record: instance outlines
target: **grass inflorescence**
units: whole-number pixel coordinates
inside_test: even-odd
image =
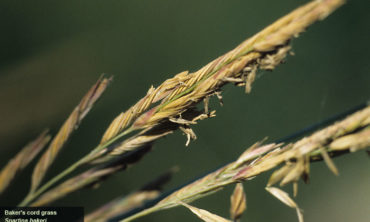
[[[323,19],[343,4],[344,0],[317,0],[308,3],[294,10],[244,41],[232,50],[217,58],[195,72],[184,71],[166,80],[157,87],[151,87],[143,98],[124,112],[120,113],[111,123],[105,131],[99,143],[87,154],[48,181],[42,183],[45,176],[72,133],[79,125],[111,81],[111,78],[101,77],[91,88],[72,112],[53,139],[46,130],[35,140],[22,149],[4,168],[0,173],[0,193],[6,189],[18,171],[22,169],[51,141],[47,148],[38,161],[33,171],[30,192],[18,206],[44,206],[75,191],[98,184],[108,177],[136,163],[148,152],[155,141],[177,130],[182,130],[187,137],[186,147],[196,136],[191,127],[204,119],[215,117],[215,110],[209,110],[208,103],[210,97],[215,96],[222,102],[222,87],[229,83],[244,87],[246,93],[251,92],[258,70],[272,70],[283,62],[291,49],[290,42],[312,24]],[[297,204],[283,190],[272,186],[280,182],[280,187],[293,182],[295,196],[297,192],[297,182],[301,177],[307,183],[309,176],[310,162],[323,160],[334,174],[338,174],[338,170],[331,157],[364,149],[370,145],[370,107],[368,106],[362,110],[330,126],[292,144],[274,143],[264,145],[258,142],[245,151],[237,160],[172,193],[153,206],[124,219],[128,221],[157,211],[183,205],[205,221],[229,221],[229,220],[202,209],[189,205],[190,202],[212,193],[230,184],[237,184],[231,198],[230,214],[233,221],[238,221],[246,208],[246,196],[241,183],[265,172],[275,169],[267,183],[266,190],[290,207],[295,208],[301,221],[303,217]],[[154,187],[137,190],[126,196],[115,200],[88,215],[86,221],[104,221],[123,214],[138,207],[142,207],[147,200],[152,200],[161,196],[159,187],[168,180],[159,180]],[[64,178],[83,166],[87,167],[85,171],[67,179]],[[196,105],[203,102],[204,108],[200,111]]]

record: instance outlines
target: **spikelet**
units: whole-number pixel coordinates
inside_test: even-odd
[[[201,219],[206,222],[233,222],[231,221],[226,219],[203,209],[200,209],[185,203],[180,201],[179,203],[187,208],[197,216]]]
[[[237,183],[237,184],[234,189],[234,191],[230,199],[231,204],[230,211],[231,219],[234,221],[239,221],[243,213],[246,209],[247,205],[246,200],[246,195],[244,191],[243,186],[241,183]]]
[[[302,212],[299,208],[298,206],[293,199],[290,198],[289,194],[282,190],[278,188],[272,187],[266,187],[266,190],[278,199],[283,203],[288,206],[292,208],[296,209],[297,214],[299,221],[300,222],[304,222]]]

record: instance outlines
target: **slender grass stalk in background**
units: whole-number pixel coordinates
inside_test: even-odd
[[[154,180],[150,182],[144,186],[140,189],[122,197],[119,197],[101,207],[86,215],[83,222],[93,222],[106,221],[125,212],[129,212],[129,211],[138,207],[142,207],[146,201],[151,200],[156,198],[161,194],[162,186],[170,180],[174,172],[177,171],[177,168],[174,168],[161,175]]]
[[[4,167],[0,173],[0,193],[1,193],[5,190],[16,175],[17,172],[25,168],[34,158],[45,146],[49,141],[51,137],[48,135],[46,129],[39,137],[25,146],[14,158],[10,160],[6,166]]]
[[[166,81],[156,88],[150,88],[146,96],[126,112],[121,114],[113,121],[104,134],[101,143],[88,154],[37,189],[43,176],[58,152],[65,139],[63,134],[58,135],[51,144],[51,148],[42,158],[35,169],[31,191],[19,206],[26,206],[32,203],[35,199],[70,173],[82,165],[89,163],[98,164],[106,164],[115,161],[125,154],[149,146],[156,140],[172,132],[178,128],[182,129],[190,139],[196,137],[189,126],[199,120],[214,116],[214,112],[209,113],[205,106],[205,112],[195,116],[194,106],[203,100],[207,101],[210,96],[219,93],[222,86],[230,82],[245,86],[248,93],[251,89],[251,85],[254,81],[257,69],[265,69],[270,70],[281,63],[290,49],[289,41],[315,22],[323,19],[333,11],[345,2],[341,0],[324,0],[320,1],[313,1],[295,10],[278,20],[255,35],[243,42],[233,50],[218,58],[194,73],[183,72]],[[137,130],[141,130],[136,134],[117,144],[118,140],[124,136]],[[68,121],[62,128],[62,132],[69,131],[71,125]]]
[[[53,162],[65,143],[73,131],[73,130],[78,128],[78,126],[82,120],[90,110],[94,104],[105,90],[108,84],[112,80],[105,78],[101,77],[97,82],[88,92],[82,99],[77,107],[73,111],[68,118],[61,128],[57,135],[55,136],[46,152],[41,157],[34,170],[32,177],[32,182],[31,189],[30,193],[33,193],[40,184],[48,169]]]
[[[370,146],[370,105],[343,120],[319,131],[292,144],[283,145],[274,143],[265,145],[261,145],[261,143],[256,143],[248,149],[235,161],[217,170],[174,192],[162,200],[152,207],[137,213],[122,220],[124,222],[128,222],[154,212],[182,205],[182,202],[188,203],[220,190],[227,185],[251,179],[282,164],[284,165],[272,174],[267,185],[267,190],[291,207],[297,208],[297,212],[300,212],[297,205],[283,192],[276,188],[270,187],[281,180],[280,186],[282,186],[288,183],[296,183],[302,176],[306,182],[309,175],[309,164],[324,155],[326,152],[333,156],[341,154],[344,152],[354,152]]]

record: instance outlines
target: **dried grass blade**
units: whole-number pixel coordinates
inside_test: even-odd
[[[282,190],[278,188],[274,187],[266,187],[265,189],[271,194],[282,202],[286,205],[292,208],[297,208],[297,204],[289,197],[289,194]]]
[[[77,128],[81,121],[86,115],[93,105],[101,95],[104,91],[111,80],[111,78],[105,78],[101,77],[90,89],[70,115],[52,141],[48,148],[42,156],[34,169],[32,177],[31,189],[30,193],[34,192],[41,182],[48,169],[53,162],[67,140],[73,131],[73,130]]]
[[[47,134],[48,130],[44,130],[37,138],[26,145],[14,158],[10,160],[6,166],[1,170],[0,175],[0,194],[5,190],[18,172],[26,167],[34,158],[46,145],[50,140],[51,136]]]
[[[233,222],[231,221],[226,219],[203,209],[200,209],[187,204],[183,202],[179,202],[179,203],[187,208],[191,211],[201,219],[206,222]]]
[[[272,187],[266,187],[265,189],[271,194],[274,196],[286,205],[292,208],[295,208],[296,210],[299,222],[303,222],[304,221],[302,213],[298,206],[289,196],[289,194],[282,190],[278,188]]]

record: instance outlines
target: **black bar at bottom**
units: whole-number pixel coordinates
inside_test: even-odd
[[[84,211],[84,207],[0,207],[0,222],[83,222]]]

